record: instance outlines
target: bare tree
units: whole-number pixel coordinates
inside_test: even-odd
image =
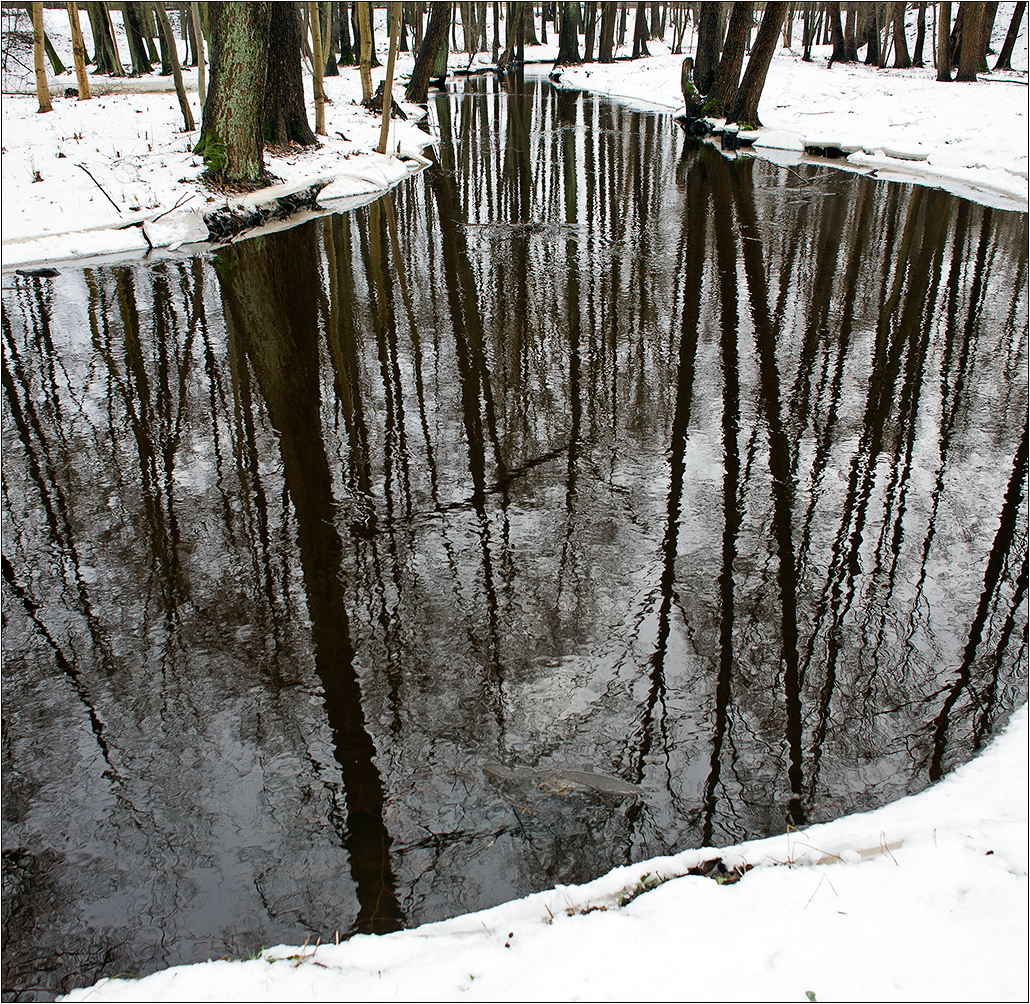
[[[427,101],[430,72],[439,47],[445,44],[451,16],[451,2],[439,2],[431,5],[429,17],[425,32],[406,91],[406,97],[411,102],[423,104]]]
[[[73,56],[76,72],[79,92],[78,100],[87,100],[91,99],[91,94],[88,74],[86,70],[86,57],[77,4],[74,0],[70,0],[67,4],[72,40]]]
[[[771,2],[766,4],[765,12],[750,55],[744,77],[728,110],[727,120],[731,122],[744,122],[753,127],[761,126],[758,111],[758,107],[770,64],[778,41],[780,29],[787,11],[788,2]]]
[[[42,7],[42,2],[32,2],[31,7],[34,37],[34,61],[37,95],[39,103],[39,113],[46,113],[52,111],[52,105],[50,100],[49,87],[46,74],[44,50],[44,33]]]
[[[1011,70],[1011,58],[1015,43],[1018,37],[1020,25],[1025,12],[1026,6],[1025,0],[1020,0],[1015,6],[1009,28],[999,56],[994,68],[996,70]]]

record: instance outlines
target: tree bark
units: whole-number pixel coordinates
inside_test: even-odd
[[[913,65],[908,49],[905,28],[905,12],[906,4],[897,2],[893,6],[893,26],[895,50],[894,68],[909,68]]]
[[[646,9],[646,3],[642,0],[638,0],[635,13],[633,44],[631,56],[633,59],[650,56],[647,45],[648,31]]]
[[[938,16],[937,75],[937,82],[951,82],[951,3],[945,0],[939,4]]]
[[[362,0],[357,3],[358,23],[358,34],[360,49],[360,75],[362,86],[362,104],[367,103],[373,98],[373,92],[371,77],[371,69],[373,46],[372,34],[369,13],[369,6]]]
[[[140,1],[126,2],[124,6],[124,24],[130,55],[133,76],[137,76],[151,73],[153,68],[150,61],[143,36],[143,18]]]
[[[578,36],[579,2],[572,1],[562,3],[559,37],[559,51],[555,66],[579,65],[582,61],[579,54]]]
[[[770,63],[776,48],[781,26],[787,12],[788,2],[771,2],[766,4],[765,12],[749,58],[744,77],[727,114],[727,122],[743,122],[752,127],[757,127],[761,125],[758,113],[758,107]]]
[[[406,89],[406,98],[413,103],[424,104],[427,100],[430,71],[438,49],[442,44],[446,44],[446,37],[450,22],[451,6],[450,2],[439,2],[431,5],[426,31],[421,43],[409,83]]]
[[[917,33],[912,60],[913,67],[924,67],[923,51],[925,39],[926,25],[926,3],[918,3],[917,28]]]
[[[614,0],[602,3],[602,12],[599,45],[598,61],[602,63],[610,63],[614,61],[614,39],[616,22],[617,4]]]
[[[388,134],[390,117],[393,104],[393,83],[401,16],[401,5],[400,0],[392,0],[390,7],[389,32],[389,39],[390,45],[383,91],[382,114],[383,114],[378,153],[383,154],[387,153]]]
[[[314,100],[316,111],[316,124],[315,129],[316,135],[326,135],[325,118],[325,95],[323,85],[324,59],[321,29],[320,4],[313,0],[309,4],[309,15],[311,26],[313,53],[312,63]]]
[[[270,146],[282,146],[292,143],[307,146],[317,142],[307,119],[300,55],[301,43],[301,19],[296,3],[274,3],[270,5],[269,36],[277,42],[269,48],[267,74],[264,93],[262,129],[266,144]]]
[[[165,45],[168,49],[177,95],[184,121],[184,132],[192,132],[196,128],[194,119],[183,82],[173,30],[163,3],[158,0],[154,5],[155,12]]]
[[[1026,6],[1025,0],[1020,0],[1015,6],[1009,28],[999,56],[994,68],[996,70],[1011,70],[1011,58],[1015,43],[1018,37],[1020,25],[1025,12]]]
[[[828,3],[831,37],[833,46],[833,50],[830,60],[830,64],[837,62],[850,62],[841,21],[841,6],[839,2]]]
[[[703,3],[700,8],[697,31],[696,57],[693,72],[693,82],[699,94],[708,94],[714,83],[718,68],[719,46],[719,5],[715,3]]]
[[[202,156],[210,175],[225,183],[252,186],[261,183],[264,174],[263,155],[264,142],[263,115],[269,50],[270,6],[286,6],[240,0],[211,8],[212,34],[211,82],[204,109],[201,137],[193,152]]]
[[[962,4],[964,15],[958,58],[958,65],[955,81],[971,82],[976,81],[983,50],[983,34],[986,3],[982,2],[967,2]]]
[[[79,93],[78,100],[89,100],[91,96],[89,80],[86,65],[85,47],[80,24],[77,3],[72,0],[67,3],[72,40],[73,55],[76,72]]]
[[[201,109],[205,106],[206,98],[206,75],[205,42],[200,19],[199,3],[194,0],[190,5],[190,12],[193,25],[196,44],[198,75],[198,96]]]
[[[752,22],[754,2],[734,2],[716,80],[705,104],[705,113],[714,117],[722,116],[736,95],[745,49],[750,36]]]
[[[34,40],[34,62],[37,96],[39,104],[38,113],[47,113],[52,111],[45,62],[44,45],[43,41],[44,35],[42,3],[34,1],[31,6]]]

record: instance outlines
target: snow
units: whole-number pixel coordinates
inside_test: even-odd
[[[251,961],[218,961],[166,970],[137,981],[115,979],[69,994],[65,1000],[562,1000],[595,999],[688,1000],[921,1000],[1027,1000],[1028,710],[1025,705],[979,757],[927,790],[874,811],[731,848],[693,850],[614,871],[584,886],[557,888],[488,910],[388,936],[356,937],[344,944],[272,948]],[[74,74],[55,82],[54,112],[39,116],[34,96],[3,94],[3,266],[105,254],[139,254],[147,249],[140,222],[154,246],[171,248],[206,237],[201,214],[226,201],[198,184],[203,165],[190,152],[198,133],[185,134],[170,80],[121,81],[93,78],[95,100],[82,102],[62,97]],[[756,153],[792,164],[807,146],[837,146],[851,155],[839,167],[946,187],[985,203],[1026,210],[1028,194],[1026,22],[1009,73],[992,74],[976,84],[937,84],[931,70],[878,70],[859,65],[826,66],[828,52],[816,47],[812,64],[789,48],[775,55],[761,105]],[[392,124],[389,156],[378,156],[379,119],[360,109],[358,72],[345,69],[326,83],[328,137],[318,149],[265,157],[288,191],[329,180],[319,200],[328,210],[361,204],[420,168],[426,135],[410,124]],[[646,60],[565,69],[561,82],[656,108],[677,109],[681,57],[652,42],[656,55]],[[742,862],[756,866],[734,885],[684,873],[716,855],[730,868]],[[63,56],[69,52],[66,18],[47,10],[48,29]],[[1004,36],[1012,4],[1002,4],[996,21],[996,40]],[[195,71],[185,73],[199,123]],[[531,58],[555,58],[554,46],[527,50]],[[398,75],[411,71],[411,55],[399,59]]]

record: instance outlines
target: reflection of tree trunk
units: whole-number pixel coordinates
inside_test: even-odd
[[[317,671],[325,693],[325,705],[347,799],[346,846],[361,908],[353,930],[380,933],[401,927],[402,913],[396,898],[389,851],[391,839],[385,825],[383,783],[375,762],[375,748],[364,718],[361,689],[354,666],[342,571],[343,545],[336,527],[336,503],[323,439],[320,410],[317,302],[320,296],[319,269],[314,227],[308,226],[238,244],[220,256],[217,266],[230,338],[244,346],[268,406],[270,420],[278,433],[285,483],[294,506]],[[274,254],[265,245],[268,240],[278,245]]]
[[[773,536],[776,543],[779,567],[777,578],[780,598],[781,655],[786,709],[786,736],[789,752],[788,777],[792,794],[787,817],[789,823],[798,827],[806,822],[802,799],[802,712],[798,662],[797,589],[796,565],[792,541],[793,483],[790,473],[790,445],[782,423],[779,390],[780,380],[776,358],[776,338],[768,308],[768,286],[763,258],[763,240],[753,201],[753,188],[749,182],[738,187],[734,194],[740,223],[741,243],[759,363],[761,398],[769,435],[769,462],[773,496]]]
[[[999,525],[984,574],[984,584],[978,607],[971,626],[962,661],[953,684],[934,723],[934,748],[929,769],[929,778],[932,783],[943,775],[947,735],[952,709],[963,692],[970,684],[973,666],[990,609],[998,599],[997,595],[1018,531],[1020,510],[1024,501],[1028,467],[1028,424],[1024,423],[1022,436],[1014,457],[1012,470],[999,519]]]

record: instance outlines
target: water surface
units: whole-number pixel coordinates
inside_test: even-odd
[[[387,931],[472,910],[653,855],[780,832],[914,793],[975,753],[1027,694],[1027,219],[924,188],[885,184],[816,166],[784,168],[684,141],[669,119],[535,83],[510,97],[495,81],[471,78],[436,103],[440,164],[369,207],[184,260],[63,270],[57,279],[3,278],[4,998],[38,999],[100,978],[361,931]],[[536,783],[558,770],[621,778],[622,787]]]

